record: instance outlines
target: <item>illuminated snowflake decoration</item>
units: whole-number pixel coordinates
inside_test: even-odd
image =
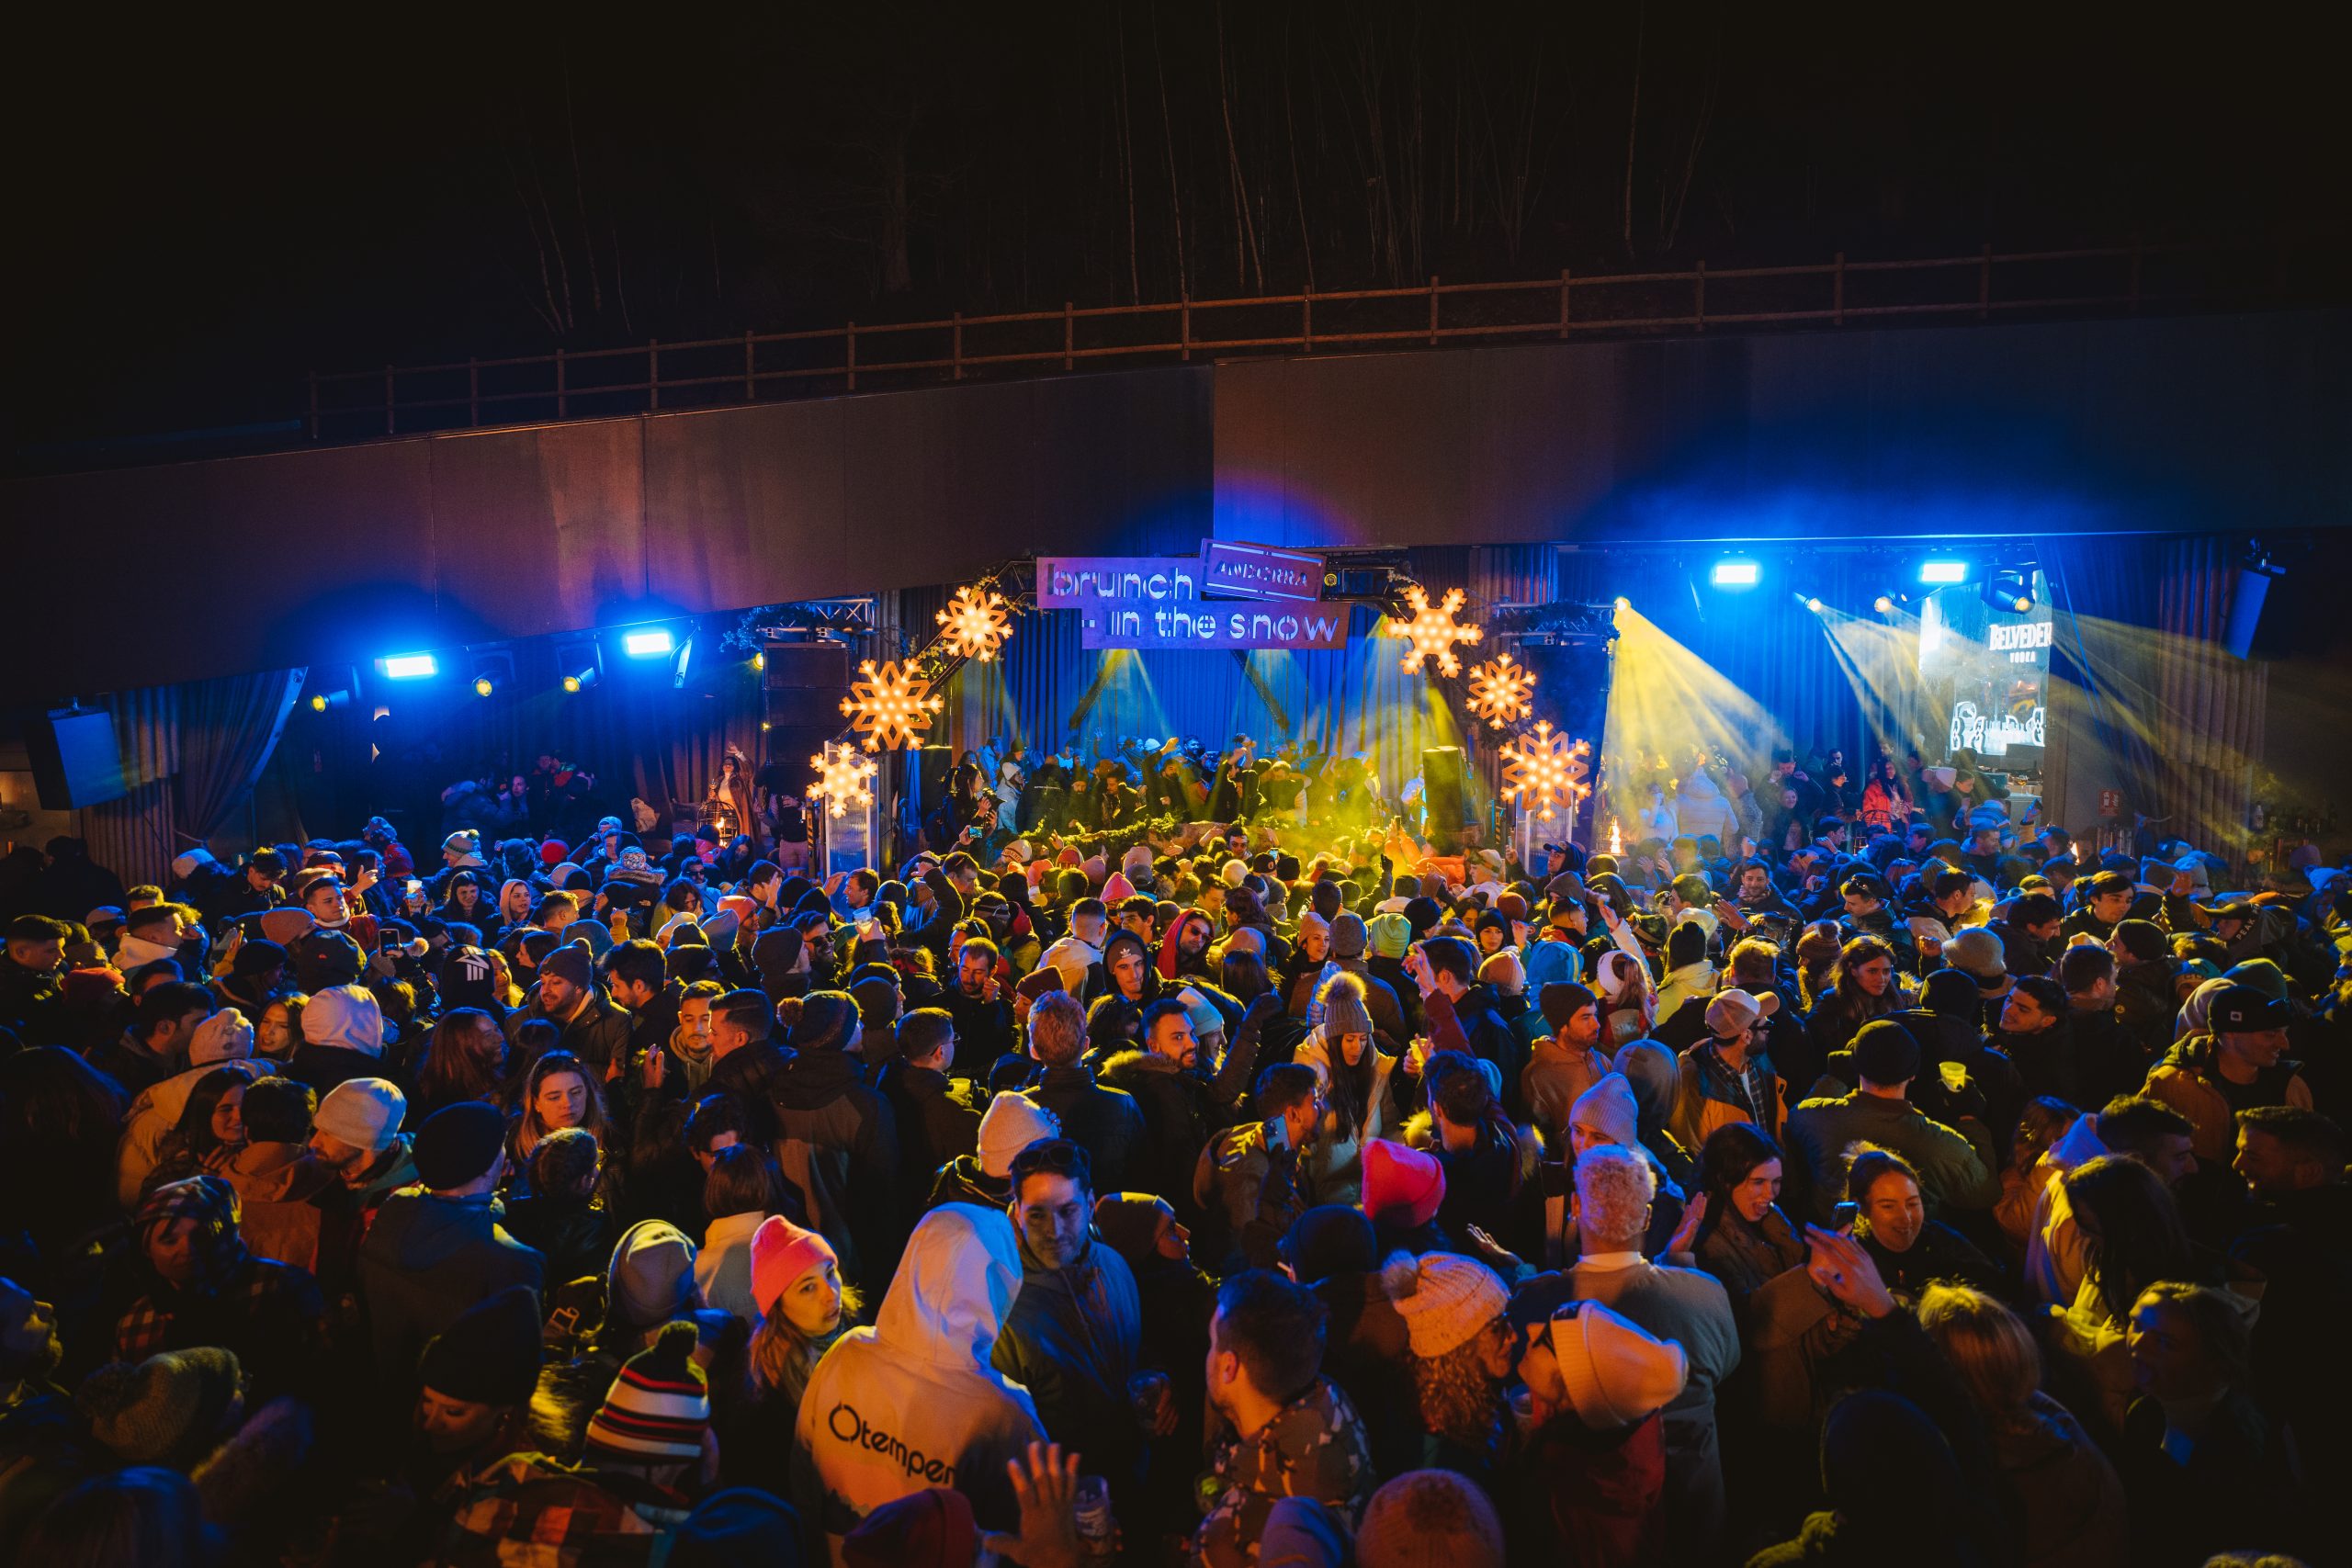
[[[1505,764],[1501,794],[1507,799],[1536,807],[1538,820],[1553,820],[1555,806],[1566,806],[1572,815],[1588,793],[1591,749],[1589,742],[1570,739],[1564,734],[1553,731],[1548,720],[1542,720],[1531,733],[1524,733],[1498,749]]]
[[[982,661],[992,660],[1004,642],[1012,635],[1007,602],[996,592],[967,586],[959,589],[947,607],[934,614],[947,645],[959,655]]]
[[[1531,696],[1537,679],[1528,668],[1515,663],[1510,651],[1500,651],[1495,660],[1471,668],[1468,685],[1471,712],[1499,730],[1510,720],[1527,717],[1532,711]]]
[[[842,712],[853,717],[852,732],[864,735],[865,750],[915,748],[934,716],[944,707],[944,698],[930,694],[931,681],[916,676],[910,666],[865,660],[859,666],[865,679],[851,682],[852,696],[841,704]]]
[[[871,782],[877,771],[877,765],[846,744],[828,742],[823,755],[810,757],[810,765],[817,773],[809,794],[825,804],[828,816],[837,819],[844,816],[851,806],[865,807],[873,803]]]
[[[1440,604],[1432,607],[1423,589],[1416,584],[1406,588],[1407,602],[1414,613],[1410,620],[1391,618],[1386,624],[1390,635],[1408,638],[1413,646],[1401,661],[1401,668],[1408,672],[1425,670],[1425,660],[1434,659],[1442,674],[1458,676],[1462,667],[1453,649],[1455,643],[1476,644],[1483,636],[1480,626],[1457,623],[1453,617],[1466,601],[1462,589],[1448,590]]]

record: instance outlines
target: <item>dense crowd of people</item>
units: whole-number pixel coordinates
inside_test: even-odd
[[[557,798],[517,776],[420,856],[380,818],[353,840],[179,857],[169,885],[125,887],[68,840],[17,863],[0,909],[0,1555],[39,1564],[401,1563],[1311,1564],[2135,1563],[2324,1560],[2338,1547],[2314,1485],[2343,1456],[2352,1213],[2340,1109],[2352,1016],[2352,874],[2307,855],[2255,892],[2226,861],[2178,842],[2099,855],[2009,810],[1996,773],[1883,759],[1858,788],[1838,758],[1758,760],[1754,787],[1702,757],[1659,779],[1614,855],[1547,843],[1531,862],[1411,832],[1365,771],[1159,742],[1079,770],[1008,748],[973,760],[905,863],[822,873],[787,792],[740,769],[699,831],[660,838],[648,818],[534,829]]]

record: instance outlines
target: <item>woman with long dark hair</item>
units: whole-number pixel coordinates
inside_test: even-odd
[[[1894,952],[1884,942],[1869,936],[1856,936],[1845,943],[1828,975],[1828,988],[1815,1004],[1806,1021],[1808,1039],[1817,1061],[1845,1048],[1865,1023],[1900,1010],[1905,1000],[1897,976]]]
[[[141,1195],[163,1184],[201,1173],[220,1173],[247,1141],[241,1115],[242,1100],[254,1073],[242,1065],[220,1066],[198,1079],[174,1128],[163,1137],[157,1164],[141,1184]]]
[[[1890,757],[1882,757],[1874,763],[1862,793],[1860,809],[1863,821],[1872,832],[1882,834],[1895,831],[1907,821],[1914,807],[1898,764]]]
[[[1686,1212],[1685,1226],[1696,1224],[1690,1247],[1695,1265],[1722,1282],[1736,1312],[1743,1314],[1749,1296],[1769,1280],[1805,1261],[1804,1240],[1777,1203],[1783,1183],[1782,1152],[1775,1141],[1748,1122],[1734,1122],[1718,1126],[1706,1139],[1700,1151],[1701,1191]]]
[[[1399,1122],[1392,1087],[1397,1059],[1377,1050],[1363,983],[1358,976],[1343,971],[1334,975],[1321,991],[1323,1020],[1301,1044],[1295,1058],[1314,1070],[1323,1089],[1325,1110],[1320,1130],[1302,1156],[1301,1180],[1312,1203],[1355,1203],[1361,1198],[1363,1145],[1367,1139],[1394,1136]]]
[[[435,914],[444,922],[462,922],[482,930],[494,923],[494,912],[485,902],[479,879],[471,870],[459,870],[451,876],[445,888],[443,903]]]
[[[447,1105],[476,1100],[503,1108],[507,1102],[507,1043],[495,1020],[484,1010],[460,1007],[447,1011],[431,1030],[416,1078],[416,1092],[408,1119],[413,1125]]]
[[[2058,1178],[2086,1251],[2083,1279],[2058,1325],[2058,1343],[2086,1369],[2097,1389],[2109,1429],[2120,1428],[2134,1390],[2126,1338],[2134,1303],[2149,1286],[2166,1280],[2219,1285],[2222,1270],[2198,1258],[2173,1192],[2150,1167],[2132,1157],[2102,1155]]]

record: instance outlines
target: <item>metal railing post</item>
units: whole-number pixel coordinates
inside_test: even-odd
[[[1064,310],[1064,328],[1063,342],[1064,367],[1066,371],[1074,369],[1074,303],[1066,299]]]
[[[660,361],[658,339],[649,339],[649,370],[648,384],[651,409],[658,411],[660,407]]]
[[[480,412],[479,365],[477,357],[469,356],[468,363],[469,376],[469,424],[478,428],[481,423]]]
[[[1432,274],[1430,278],[1429,290],[1429,304],[1428,342],[1431,346],[1438,343],[1439,330],[1439,276]]]

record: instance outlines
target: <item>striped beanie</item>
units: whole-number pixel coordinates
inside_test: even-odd
[[[695,1323],[675,1320],[664,1325],[650,1348],[628,1360],[587,1427],[585,1450],[589,1457],[638,1464],[691,1461],[698,1458],[711,1420],[707,1379],[692,1359],[698,1337]]]

